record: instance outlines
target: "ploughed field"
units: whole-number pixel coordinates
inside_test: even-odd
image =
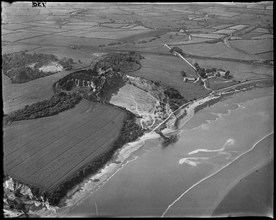
[[[33,185],[50,192],[68,179],[78,170],[86,165],[99,155],[109,150],[111,146],[118,137],[124,120],[126,116],[126,112],[116,107],[97,103],[93,103],[86,101],[82,101],[74,108],[66,111],[54,116],[31,120],[16,122],[4,128],[4,172],[19,181],[26,184]]]

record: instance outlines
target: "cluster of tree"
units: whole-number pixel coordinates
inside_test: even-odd
[[[10,78],[12,83],[24,83],[37,78],[43,77],[54,73],[49,72],[45,72],[41,71],[37,68],[33,68],[26,66],[22,66],[20,67],[14,67],[9,70],[5,73],[4,71],[5,76],[6,75]]]
[[[125,82],[122,75],[121,74],[116,72],[112,72],[109,76],[104,78],[104,84],[103,82],[102,87],[98,88],[100,89],[99,95],[98,95],[100,100],[103,102],[107,102],[111,99],[112,95],[117,93],[121,87],[125,85]]]
[[[50,116],[74,107],[82,98],[80,95],[74,93],[70,94],[63,93],[59,93],[52,96],[50,100],[45,100],[37,102],[31,105],[27,105],[22,109],[16,111],[6,116],[4,120],[5,122],[6,123],[14,121],[39,118]]]
[[[112,94],[116,93],[125,83],[124,75],[118,72],[111,70],[105,72],[99,75],[96,70],[88,69],[90,70],[83,70],[76,72],[70,74],[58,80],[53,86],[54,92],[58,92],[63,90],[70,91],[76,84],[75,80],[79,80],[79,87],[82,89],[78,89],[79,91],[85,99],[92,101],[108,102],[111,98]],[[87,81],[92,81],[95,87],[95,91],[91,92],[92,88],[86,89],[86,90],[81,87],[87,87]]]
[[[187,77],[187,73],[185,71],[181,71],[182,78],[183,77]]]
[[[67,70],[71,70],[72,69],[72,65],[74,62],[72,58],[66,59],[68,58],[64,58],[62,59],[61,59],[58,63],[63,66],[64,69]]]
[[[39,70],[39,68],[51,62],[57,62],[61,65],[66,69],[71,69],[73,61],[74,60],[65,58],[59,61],[55,55],[49,54],[28,54],[26,50],[22,52],[18,52],[7,54],[2,55],[2,67],[3,73],[9,77],[13,83],[22,83],[27,82],[31,80],[53,74],[52,72],[44,72]],[[29,67],[30,63],[35,65],[33,67]]]
[[[12,68],[16,67],[20,67],[33,63],[42,63],[42,66],[44,63],[48,63],[50,61],[58,61],[58,59],[55,55],[49,54],[35,54],[37,53],[32,54],[28,54],[27,51],[20,51],[22,52],[18,52],[7,54],[2,55],[2,69],[4,72],[4,73],[11,69]]]
[[[94,67],[98,70],[100,68],[105,70],[111,67],[114,71],[119,71],[123,73],[128,73],[126,72],[134,71],[140,68],[141,67],[140,60],[140,59],[144,58],[140,54],[134,51],[130,51],[132,52],[122,53],[113,53],[109,54],[104,58],[96,63]]]
[[[48,199],[50,205],[57,206],[62,198],[66,196],[67,192],[75,186],[81,183],[86,177],[94,174],[100,169],[111,159],[115,152],[117,150],[127,143],[135,140],[144,134],[144,130],[142,129],[135,123],[136,119],[133,113],[127,111],[127,115],[123,123],[123,125],[120,131],[120,134],[116,141],[113,143],[109,150],[104,153],[100,155],[91,162],[83,167],[70,178],[68,179],[62,184],[53,192],[49,193],[44,193],[44,197]]]
[[[122,44],[122,42],[118,41],[120,42],[113,42],[108,44],[108,46],[119,45],[117,44]]]
[[[194,110],[195,112],[195,113],[207,107],[211,107],[210,106],[215,104],[216,103],[221,100],[221,96],[215,99],[212,99],[208,101],[203,103],[203,104],[196,106]]]
[[[170,49],[170,51],[171,53],[176,52],[182,55],[183,55],[183,53],[182,49],[181,49],[178,47],[174,47]]]
[[[234,78],[232,77],[234,76],[230,75],[230,71],[226,71],[224,76],[223,77],[223,78],[228,79]]]
[[[169,99],[169,104],[172,111],[173,111],[177,110],[180,106],[188,102],[183,98],[184,99]]]
[[[124,42],[118,41],[120,42],[113,42],[106,45],[108,46],[119,45],[123,43]],[[107,46],[104,44],[102,44],[97,47],[103,47]]]
[[[198,63],[195,63],[194,66],[195,67],[198,74],[203,78],[207,78],[209,76],[207,76],[205,68],[201,68]]]
[[[152,38],[147,41],[145,40],[139,41],[138,44],[141,44],[151,42],[157,39],[157,37],[153,38]]]
[[[168,88],[164,91],[164,93],[168,98],[173,99],[183,99],[182,95],[179,93],[180,92],[175,89],[170,87]]]
[[[172,111],[174,111],[179,108],[179,107],[187,102],[181,94],[176,89],[172,88],[168,88],[166,89],[165,89],[164,93],[168,99],[169,104]]]
[[[216,71],[218,70],[215,68],[208,69],[208,68],[204,71],[207,73],[217,72]]]

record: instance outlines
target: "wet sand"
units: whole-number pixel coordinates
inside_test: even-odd
[[[168,217],[169,216],[187,216],[191,217],[200,216],[204,217],[211,216],[217,206],[223,198],[232,188],[235,185],[242,179],[249,174],[262,167],[273,159],[273,140],[274,134],[271,133],[259,141],[250,149],[235,159],[235,160],[213,174],[205,178],[192,187],[187,190],[171,204],[163,214],[162,216]],[[232,199],[232,202],[236,202],[236,198]],[[254,191],[250,192],[254,194]]]
[[[234,216],[260,216],[273,217],[273,176],[274,170],[273,163],[274,165],[274,160],[261,168],[256,170],[251,174],[240,180],[230,191],[223,199],[216,208],[213,213],[213,216],[219,217]]]

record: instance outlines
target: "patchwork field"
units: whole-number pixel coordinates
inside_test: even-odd
[[[16,122],[4,129],[4,171],[16,179],[28,184],[35,185],[50,191],[56,187],[82,167],[93,160],[97,156],[109,149],[111,145],[119,135],[120,129],[126,114],[125,112],[115,107],[99,104],[94,104],[83,101],[73,109],[57,114],[59,115],[39,119]]]

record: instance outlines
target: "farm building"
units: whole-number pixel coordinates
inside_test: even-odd
[[[185,82],[193,82],[197,80],[197,78],[189,77],[184,77],[183,80]]]
[[[215,75],[218,76],[225,76],[227,71],[220,69],[216,71]]]

